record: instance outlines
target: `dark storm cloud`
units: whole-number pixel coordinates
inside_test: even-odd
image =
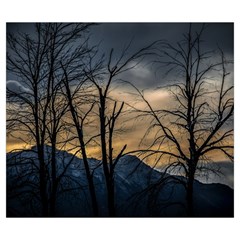
[[[173,44],[183,39],[183,34],[188,32],[189,23],[99,23],[91,28],[90,33],[90,44],[96,44],[100,43],[99,48],[100,53],[108,55],[112,47],[114,50],[114,57],[117,59],[125,47],[132,41],[129,50],[129,54],[139,49],[148,45],[157,40],[165,40],[170,42]],[[204,41],[202,47],[207,50],[215,49],[219,46],[230,58],[233,58],[233,23],[208,23],[203,36]],[[139,75],[136,71],[131,71],[123,75],[124,79],[132,82],[141,88],[153,88],[159,85],[163,85],[170,80],[172,80],[170,76],[163,78],[164,69],[159,73],[157,70],[158,66],[145,65],[151,60],[146,58],[139,66],[139,71],[143,75]],[[7,23],[7,32],[15,33],[22,32],[26,32],[30,34],[34,32],[33,23]],[[198,31],[202,25],[201,23],[192,23],[192,32]],[[11,74],[8,78],[15,79]]]
[[[15,23],[11,22],[13,23],[7,23],[7,33],[12,33],[16,34],[21,33],[26,33],[33,34],[34,28],[34,24],[32,23]]]
[[[104,23],[96,26],[92,28],[92,33],[93,41],[97,42],[102,40],[102,47],[108,49],[114,47],[123,48],[132,38],[134,43],[134,48],[138,48],[150,43],[156,40],[166,40],[174,43],[175,42],[181,40],[184,33],[188,32],[189,24],[187,23]],[[203,37],[205,41],[205,46],[209,48],[216,48],[217,44],[225,51],[232,53],[233,49],[233,24],[229,23],[208,23],[206,30]],[[200,29],[202,24],[200,23],[193,23],[192,26],[193,31],[196,31]]]
[[[109,53],[112,47],[114,50],[116,58],[130,41],[132,41],[131,47],[129,51],[133,52],[157,40],[165,40],[173,44],[183,39],[183,34],[188,32],[189,27],[189,23],[104,23],[93,27],[91,31],[91,40],[92,44],[96,44],[100,42],[100,51],[103,53]],[[205,31],[203,35],[203,40],[202,47],[207,51],[216,49],[219,47],[223,50],[225,54],[231,58],[233,58],[233,24],[229,23],[208,23]],[[147,80],[144,76],[138,76],[131,72],[129,74],[125,74],[125,78],[138,86],[142,88],[148,88],[155,87],[160,84],[164,84],[170,80],[169,78],[163,78],[155,75],[157,66],[150,68],[149,64],[145,72],[149,72]],[[192,32],[199,31],[203,23],[192,23]],[[144,69],[144,63],[140,66]]]
[[[184,33],[188,32],[189,23],[99,23],[91,29],[92,42],[95,43],[101,42],[101,46],[104,50],[108,50],[113,47],[121,49],[132,40],[134,45],[133,49],[137,49],[156,40],[167,40],[173,42],[180,41]],[[206,31],[204,35],[205,45],[210,48],[215,48],[217,44],[225,51],[232,55],[233,49],[233,23],[207,23],[207,27]],[[7,32],[15,33],[22,32],[33,33],[33,23],[7,23]],[[201,27],[201,23],[193,23],[192,26],[193,31],[195,31]]]
[[[205,35],[206,38],[206,42],[209,42],[209,46],[213,48],[217,45],[221,48],[223,49],[223,51],[230,55],[234,55],[233,54],[234,33],[234,28],[233,30],[234,25],[231,23],[216,23],[214,24],[209,24],[207,31]]]

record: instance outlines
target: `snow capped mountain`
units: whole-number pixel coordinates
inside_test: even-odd
[[[116,215],[125,217],[140,216],[179,217],[186,216],[186,195],[184,187],[179,180],[184,181],[185,178],[168,175],[164,175],[142,162],[136,156],[125,156],[120,158],[115,168],[114,177]],[[39,175],[38,177],[39,164],[35,147],[29,150],[7,154],[7,216],[40,216],[39,187]],[[88,186],[83,160],[65,151],[56,150],[56,156],[57,162],[56,164],[57,176],[61,176],[57,191],[56,212],[56,216],[92,216],[90,196]],[[205,184],[195,181],[194,186],[194,210],[195,216],[206,217],[214,217],[218,216],[225,217],[229,217],[233,216],[233,190],[227,186],[220,184]],[[88,159],[89,165],[92,172],[100,215],[101,216],[108,216],[106,184],[101,161],[94,159]],[[45,145],[45,154],[46,164],[49,173],[47,187],[50,189],[52,183],[50,178],[51,166],[51,147]]]

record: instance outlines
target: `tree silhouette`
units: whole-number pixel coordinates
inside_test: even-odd
[[[20,33],[16,35],[8,33],[7,40],[7,73],[16,80],[7,80],[7,134],[27,145],[29,149],[16,149],[8,155],[7,167],[8,183],[7,193],[9,202],[8,215],[21,215],[21,208],[27,210],[26,215],[47,216],[56,216],[63,213],[58,204],[65,204],[68,209],[65,196],[75,203],[84,197],[89,202],[80,202],[77,208],[92,216],[101,216],[107,206],[107,215],[113,217],[118,214],[116,192],[126,194],[117,184],[121,180],[125,181],[122,176],[136,178],[138,193],[131,189],[128,193],[130,206],[140,206],[145,213],[158,215],[165,206],[161,204],[159,199],[166,199],[161,195],[161,191],[170,192],[165,188],[166,184],[180,183],[185,187],[180,190],[186,192],[186,203],[188,216],[194,216],[194,180],[199,173],[214,171],[208,164],[218,152],[233,160],[233,86],[231,86],[231,61],[226,60],[224,52],[219,48],[217,52],[211,51],[204,51],[202,39],[205,29],[204,24],[199,32],[193,33],[191,25],[183,40],[174,44],[164,41],[156,41],[133,52],[131,42],[119,53],[117,48],[101,54],[100,45],[92,46],[87,33],[92,24],[86,23],[39,23],[35,25],[30,34]],[[162,68],[167,77],[177,77],[177,80],[161,88],[162,91],[168,91],[169,105],[157,110],[142,92],[131,83],[129,72],[147,59],[151,61],[154,56],[154,65]],[[127,112],[129,105],[137,113],[140,118],[150,117],[151,121],[142,140],[150,134],[155,133],[148,148],[127,151],[127,144],[123,142],[119,147],[116,138],[125,132],[122,120],[131,119]],[[133,102],[127,103],[127,99],[120,99],[114,95],[117,83],[130,83],[147,108],[141,109],[132,106]],[[148,167],[137,158],[125,155],[137,153],[143,162],[147,158],[155,157],[166,164],[164,170],[161,174],[154,169],[156,165]],[[92,146],[97,150],[100,160],[90,159]],[[129,166],[129,175],[125,176],[123,172],[128,166],[124,166],[125,161]],[[83,160],[75,162],[77,153]],[[186,178],[170,175],[176,172]],[[142,204],[141,200],[150,206],[148,210]],[[141,180],[138,175],[145,172],[145,177]],[[84,204],[89,207],[83,211]],[[137,167],[141,167],[138,174]],[[183,204],[181,201],[174,204]],[[10,208],[16,203],[16,207]]]
[[[232,62],[226,60],[222,50],[218,49],[220,57],[216,59],[214,51],[203,51],[202,44],[202,36],[205,28],[204,24],[199,32],[193,33],[190,25],[188,33],[184,35],[184,40],[179,42],[175,45],[165,42],[160,43],[159,57],[155,62],[166,69],[166,74],[175,73],[180,80],[161,88],[169,91],[170,96],[172,96],[174,107],[162,109],[155,109],[140,90],[133,86],[147,106],[147,110],[134,109],[141,115],[150,116],[152,120],[146,135],[153,130],[156,134],[154,140],[149,149],[142,151],[149,155],[158,154],[158,159],[168,159],[167,167],[174,173],[179,170],[187,178],[184,184],[186,188],[186,197],[189,217],[194,215],[193,194],[193,184],[197,172],[210,171],[212,170],[207,163],[213,159],[211,153],[215,154],[219,152],[223,153],[228,159],[233,160],[233,128],[232,124],[234,104],[233,103],[233,88],[228,78],[230,72],[227,70]],[[220,77],[212,79],[214,74]],[[158,146],[157,150],[152,148]]]
[[[10,107],[7,109],[8,119],[8,125],[7,129],[9,134],[19,137],[28,144],[36,145],[39,167],[38,176],[39,174],[39,184],[43,216],[54,215],[55,211],[56,193],[61,174],[57,177],[56,172],[56,158],[55,154],[57,142],[64,127],[63,117],[67,110],[67,104],[59,95],[61,91],[62,83],[59,74],[60,64],[63,59],[68,59],[72,57],[72,51],[77,49],[75,42],[86,31],[90,24],[52,23],[35,24],[34,32],[32,35],[21,33],[16,36],[9,33],[8,36],[7,69],[9,73],[13,74],[19,78],[19,82],[13,81],[8,82],[7,89],[7,99]],[[50,159],[46,159],[44,148],[49,141],[52,146],[52,153]],[[28,139],[21,137],[21,134],[27,135]]]
[[[74,128],[76,133],[79,144],[78,148],[81,150],[81,153],[84,164],[86,174],[88,182],[89,192],[90,192],[92,208],[94,217],[99,215],[97,199],[95,191],[95,188],[93,180],[93,170],[89,167],[87,152],[86,148],[87,142],[85,141],[84,128],[85,121],[88,121],[88,116],[92,110],[95,104],[94,100],[91,104],[91,99],[85,100],[82,103],[82,97],[84,98],[88,95],[87,91],[83,91],[83,84],[85,81],[84,76],[82,82],[79,78],[79,73],[77,73],[77,77],[70,74],[71,70],[67,65],[61,65],[63,72],[63,81],[65,88],[64,94],[67,100],[73,123]],[[82,111],[81,106],[86,105],[86,101],[88,106],[90,104],[89,108],[86,112]],[[76,82],[74,81],[78,79],[78,83],[75,83],[74,87],[74,91],[71,90],[72,82]],[[92,140],[87,140],[90,141]]]
[[[77,78],[71,74],[73,71],[61,65],[64,71],[64,82],[66,89],[66,95],[68,99],[70,109],[82,151],[85,165],[88,166],[86,148],[86,142],[84,142],[84,136],[83,132],[84,122],[88,120],[87,115],[96,113],[95,121],[99,132],[95,133],[87,142],[95,141],[95,145],[99,146],[101,154],[101,163],[102,163],[105,180],[107,193],[107,201],[109,216],[115,216],[115,200],[114,173],[116,164],[123,154],[127,146],[126,144],[121,148],[117,154],[114,154],[114,134],[118,131],[118,127],[116,123],[123,111],[124,103],[113,99],[110,95],[111,88],[114,83],[121,74],[128,71],[133,68],[146,56],[153,53],[155,42],[128,56],[127,51],[129,50],[130,44],[125,48],[115,62],[113,62],[113,48],[106,60],[105,57],[97,57],[98,49],[92,49],[93,51],[89,53],[89,61],[84,64],[86,64],[85,68],[80,71],[76,69]],[[78,103],[79,99],[81,102],[81,95],[86,98],[86,94],[89,105],[88,109],[84,114]],[[89,185],[92,190],[92,201],[95,205],[97,204],[94,196],[94,185],[90,183]],[[78,84],[75,83],[75,91],[71,91],[69,84],[74,81],[78,78]],[[88,171],[87,175],[91,183],[93,174],[87,166]],[[79,73],[81,76],[82,81],[79,82]]]

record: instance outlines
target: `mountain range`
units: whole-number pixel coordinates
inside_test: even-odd
[[[187,217],[186,202],[186,191],[183,182],[187,180],[183,177],[164,174],[150,167],[135,156],[127,155],[121,157],[116,165],[114,175],[116,216],[121,217]],[[40,216],[39,176],[38,175],[39,164],[37,159],[36,146],[31,149],[18,152],[7,153],[7,217],[36,217]],[[57,176],[61,175],[66,167],[67,168],[62,177],[57,191],[56,212],[56,216],[61,217],[91,217],[92,215],[88,185],[83,160],[65,151],[56,150],[57,168]],[[205,184],[195,180],[193,197],[194,207],[194,216],[199,217],[233,217],[233,189],[223,184]],[[101,161],[92,158],[87,160],[93,175],[95,188],[100,215],[102,217],[108,217],[107,198],[107,194]],[[45,159],[51,159],[51,147],[45,145]],[[49,187],[52,182],[49,180]],[[48,168],[50,173],[50,164]]]

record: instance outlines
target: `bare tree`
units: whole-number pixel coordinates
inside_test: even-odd
[[[233,87],[228,77],[230,73],[227,69],[232,62],[226,60],[223,51],[219,48],[220,57],[216,58],[215,51],[202,51],[202,36],[205,28],[204,24],[199,32],[193,33],[191,25],[190,25],[188,34],[184,35],[184,40],[174,45],[167,42],[161,42],[159,58],[156,62],[167,69],[167,74],[176,73],[178,80],[160,89],[167,89],[174,100],[170,106],[174,105],[171,109],[167,108],[163,109],[155,109],[140,90],[133,86],[147,106],[146,110],[135,109],[139,114],[152,117],[151,124],[146,134],[153,131],[155,132],[155,138],[149,149],[144,151],[148,154],[158,154],[158,160],[162,159],[169,160],[168,168],[173,172],[179,171],[183,172],[186,179],[186,197],[189,217],[194,215],[193,190],[196,173],[214,170],[209,168],[208,162],[215,158],[209,154],[223,153],[228,159],[233,160],[233,111],[234,107],[233,102]]]
[[[19,33],[16,37],[12,34],[8,34],[8,43],[7,68],[8,72],[19,78],[19,82],[13,81],[8,82],[7,92],[9,107],[7,110],[8,116],[8,130],[23,141],[27,141],[31,145],[36,145],[39,165],[39,170],[40,192],[42,208],[42,215],[45,216],[49,215],[49,191],[51,196],[50,212],[52,216],[55,212],[54,207],[56,196],[57,183],[60,181],[56,175],[56,162],[55,153],[58,136],[62,128],[62,119],[67,109],[67,105],[64,103],[57,102],[59,92],[61,89],[61,82],[58,77],[62,59],[68,59],[75,47],[74,42],[81,37],[90,24],[48,23],[43,24],[36,24],[33,35]],[[44,145],[49,142],[49,138],[52,146],[52,155],[51,159],[46,159],[44,152]],[[48,180],[51,175],[51,187],[50,191]],[[21,137],[21,133],[26,135],[30,138]],[[49,173],[49,161],[51,166],[51,173]]]
[[[70,74],[72,71],[72,67],[65,64],[64,66],[62,63],[63,77],[63,81],[65,88],[64,94],[68,102],[69,109],[72,117],[73,124],[77,137],[79,143],[77,147],[81,152],[82,157],[85,169],[90,194],[93,213],[94,216],[98,216],[99,214],[97,199],[93,179],[93,172],[90,168],[88,161],[86,146],[87,144],[84,137],[84,126],[85,122],[88,118],[88,116],[92,110],[94,106],[95,102],[91,102],[91,99],[87,99],[87,106],[90,102],[90,106],[86,112],[82,111],[82,106],[86,106],[86,100],[82,101],[82,97],[86,99],[87,92],[82,89],[84,81],[84,78],[81,82],[81,77],[79,74],[80,68],[75,75]],[[71,87],[72,86],[71,82],[75,83],[73,91]],[[77,84],[75,80],[79,80]],[[74,68],[74,73],[76,70]]]
[[[115,216],[116,213],[115,208],[115,201],[114,197],[115,193],[114,178],[114,173],[116,164],[122,156],[127,147],[126,143],[117,153],[114,154],[114,136],[117,131],[118,127],[116,123],[123,112],[124,102],[119,102],[111,97],[110,94],[111,88],[116,80],[121,77],[121,74],[134,68],[148,55],[153,55],[156,42],[142,48],[130,55],[127,53],[131,44],[127,45],[120,56],[114,62],[113,57],[114,50],[112,48],[106,61],[103,57],[93,68],[91,63],[93,60],[91,57],[85,73],[87,79],[93,86],[97,93],[95,97],[98,109],[97,112],[98,118],[101,154],[101,157],[105,179],[107,192],[108,206],[109,216]],[[95,70],[99,68],[99,71]]]
[[[109,216],[115,216],[114,199],[114,168],[126,148],[126,144],[114,157],[113,138],[116,128],[116,122],[124,107],[124,102],[118,106],[118,102],[109,98],[110,88],[114,79],[121,74],[133,68],[144,56],[148,55],[153,44],[136,52],[129,57],[126,56],[130,45],[126,47],[117,61],[114,64],[112,58],[113,50],[111,50],[107,64],[103,63],[103,58],[97,60],[96,53],[88,45],[88,39],[81,39],[82,35],[90,24],[71,24],[51,23],[49,24],[36,24],[34,37],[23,33],[19,38],[9,34],[8,41],[8,71],[20,78],[20,82],[14,82],[20,87],[20,91],[10,87],[8,82],[8,98],[10,107],[8,109],[8,131],[19,136],[20,132],[28,134],[29,140],[24,137],[20,139],[31,145],[36,145],[39,165],[40,192],[43,216],[54,216],[57,190],[63,174],[57,174],[56,148],[66,144],[62,138],[67,124],[67,117],[70,113],[78,141],[77,151],[82,155],[92,203],[93,214],[97,217],[99,213],[93,178],[94,169],[90,169],[87,154],[86,145],[99,136],[102,156],[103,170],[105,175],[108,200]],[[96,105],[100,131],[87,140],[84,134],[84,126],[88,124],[89,117],[95,110]],[[51,156],[47,158],[44,148],[46,144],[51,144]],[[94,88],[98,95],[88,93]],[[107,112],[107,101],[111,106]],[[106,81],[101,80],[106,77]],[[75,43],[77,38],[79,42]],[[89,59],[87,63],[85,58]],[[74,137],[67,143],[72,141]]]

